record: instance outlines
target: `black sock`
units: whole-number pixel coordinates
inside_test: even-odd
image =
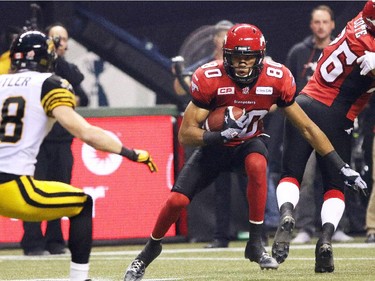
[[[286,216],[292,216],[293,214],[293,204],[289,202],[286,202],[282,204],[280,208],[280,212],[281,218],[282,218]]]
[[[150,238],[146,244],[144,248],[141,252],[137,257],[137,259],[139,259],[143,261],[145,263],[146,267],[161,253],[162,248],[161,241],[163,240],[155,240],[151,238]]]
[[[320,239],[322,243],[331,243],[331,240],[335,230],[334,225],[331,223],[325,223],[322,227],[322,232],[321,239]]]

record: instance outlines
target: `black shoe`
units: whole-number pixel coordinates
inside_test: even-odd
[[[34,250],[24,251],[24,255],[27,256],[45,256],[50,254],[49,252],[43,249],[36,249]]]
[[[289,245],[292,238],[292,233],[295,226],[295,221],[293,217],[288,215],[284,217],[283,218],[280,223],[276,232],[274,240],[272,247],[272,254],[273,258],[275,258],[279,264],[285,261],[288,256],[289,252]]]
[[[138,281],[142,279],[145,273],[145,269],[146,267],[145,263],[143,261],[139,259],[135,259],[129,266],[125,274],[124,281]]]
[[[365,241],[367,243],[375,243],[375,233],[370,233],[372,234],[367,235],[367,237]]]
[[[55,244],[49,245],[47,247],[48,252],[52,255],[57,255],[64,254],[66,253],[66,249],[65,245],[54,243]]]
[[[254,244],[248,241],[245,250],[245,258],[249,259],[252,262],[257,262],[262,270],[265,269],[277,269],[279,266],[278,262],[267,253],[263,246]]]
[[[154,240],[150,238],[141,252],[132,263],[128,267],[125,274],[124,281],[138,281],[142,279],[146,268],[156,257],[160,255],[162,248],[161,240]]]
[[[334,271],[334,267],[333,252],[332,245],[329,243],[322,243],[321,240],[318,240],[315,251],[315,272],[318,273],[329,273]]]
[[[205,248],[227,248],[229,243],[229,242],[216,239],[214,240],[209,244],[207,244],[207,245],[203,247]]]
[[[262,240],[262,246],[265,247],[269,246],[269,239],[268,234],[264,234],[266,233],[262,234],[261,238]]]

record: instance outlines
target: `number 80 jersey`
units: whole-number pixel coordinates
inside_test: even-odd
[[[281,64],[268,60],[263,63],[263,67],[257,80],[250,85],[239,85],[232,80],[226,73],[222,61],[218,60],[206,64],[197,69],[193,75],[190,89],[192,97],[192,101],[196,106],[210,110],[223,106],[235,106],[240,108],[244,108],[249,116],[248,129],[245,137],[241,139],[235,138],[233,142],[242,142],[242,140],[256,136],[262,133],[263,127],[259,121],[269,112],[271,105],[276,104],[280,107],[284,107],[290,105],[294,102],[294,97],[296,89],[295,81],[293,76],[288,68]]]
[[[31,71],[25,71],[14,74],[0,75],[0,106],[1,110],[0,129],[0,173],[6,173],[18,175],[34,175],[36,159],[41,144],[44,138],[50,130],[55,120],[52,118],[52,111],[56,106],[63,105],[75,108],[75,98],[70,85],[67,81],[57,76],[50,73],[42,73]]]

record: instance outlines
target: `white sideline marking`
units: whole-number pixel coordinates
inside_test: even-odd
[[[69,281],[69,279],[43,279],[37,278],[39,279],[18,279],[6,280],[0,279],[0,281]],[[169,281],[184,280],[181,278],[164,278],[160,279],[142,279],[145,281]],[[101,279],[95,279],[95,281],[105,281],[107,280]]]
[[[222,248],[214,249],[196,248],[174,249],[163,249],[162,254],[189,253],[196,253],[219,252],[243,252],[244,248],[237,248]],[[123,256],[136,256],[140,250],[134,250],[130,251],[109,251],[97,252],[93,251],[91,254],[91,258],[98,259],[101,257],[105,256],[105,259],[110,259],[114,260],[123,258]],[[0,260],[46,260],[65,260],[70,258],[70,254],[56,255],[34,257],[19,255],[21,256],[9,255],[0,255]],[[337,244],[333,243],[333,249],[342,248],[375,248],[375,244],[363,243],[339,243]],[[295,245],[291,244],[290,250],[315,249],[315,244],[307,245]],[[243,260],[243,258],[239,259],[233,258],[217,258],[219,260]],[[208,260],[216,258],[193,258],[195,259]],[[272,250],[269,245],[266,249],[268,251]],[[374,258],[367,257],[366,260]],[[158,259],[164,258],[162,255]],[[189,259],[185,257],[181,259]],[[140,249],[144,247],[141,245]],[[289,256],[287,260],[291,259]],[[338,260],[340,258],[334,258]]]

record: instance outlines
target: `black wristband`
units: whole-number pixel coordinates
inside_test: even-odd
[[[203,142],[207,145],[212,145],[223,144],[224,142],[224,140],[221,134],[221,132],[217,132],[205,131],[203,134]]]
[[[133,161],[136,161],[137,160],[137,156],[136,152],[132,149],[127,149],[126,147],[122,147],[121,152],[119,153],[120,155],[125,157]]]
[[[327,167],[335,167],[339,172],[343,166],[344,167],[346,163],[345,163],[335,150],[333,150],[321,158],[327,163]]]

